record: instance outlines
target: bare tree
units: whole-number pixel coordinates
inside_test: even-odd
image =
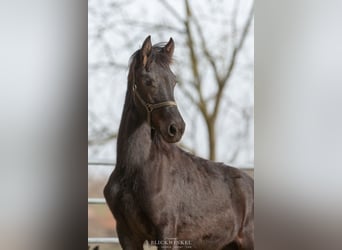
[[[216,160],[216,124],[219,111],[223,96],[224,91],[228,84],[231,76],[236,64],[237,57],[242,48],[247,34],[252,22],[253,16],[253,4],[244,25],[242,33],[236,45],[235,43],[227,66],[221,73],[219,70],[219,66],[224,67],[224,65],[219,65],[220,63],[211,52],[207,45],[206,39],[204,35],[203,30],[188,0],[184,0],[185,6],[185,20],[181,19],[166,1],[163,0],[162,3],[168,10],[175,14],[175,17],[181,20],[184,25],[186,33],[185,33],[189,50],[189,54],[191,65],[191,70],[193,78],[193,82],[191,82],[194,88],[194,92],[190,92],[183,88],[184,92],[188,97],[198,108],[206,124],[207,128],[209,147],[209,159]],[[199,60],[207,60],[214,74],[214,79],[213,81],[216,85],[216,90],[214,94],[214,104],[212,109],[209,108],[209,103],[212,98],[204,99],[203,78],[199,69]],[[195,51],[196,46],[201,50],[203,57],[199,58]],[[194,31],[198,33],[199,41],[197,42],[193,35]],[[180,85],[184,87],[184,83]],[[196,97],[192,94],[195,93]],[[199,46],[195,43],[199,43]]]
[[[122,12],[122,17],[114,21],[102,23],[95,32],[97,41],[102,44],[102,49],[107,54],[108,60],[104,61],[99,60],[89,65],[90,72],[105,70],[119,71],[123,69],[126,65],[113,56],[114,52],[113,43],[104,35],[109,29],[126,38],[125,50],[132,52],[134,47],[136,48],[136,42],[142,40],[146,34],[141,34],[147,31],[152,31],[162,37],[166,34],[175,34],[181,41],[177,43],[183,52],[184,60],[176,61],[178,69],[178,80],[181,91],[187,101],[197,108],[197,113],[202,119],[206,128],[209,148],[208,157],[214,161],[217,157],[217,126],[224,114],[224,102],[229,102],[230,109],[235,109],[235,113],[240,115],[244,123],[240,125],[241,129],[237,130],[236,137],[246,140],[250,137],[249,131],[252,125],[253,113],[253,108],[249,106],[241,107],[227,98],[228,87],[233,80],[233,76],[240,73],[236,69],[241,63],[238,59],[243,54],[245,42],[250,31],[253,22],[254,2],[251,3],[243,18],[238,19],[240,1],[235,1],[232,5],[232,11],[228,13],[218,11],[213,15],[201,16],[200,8],[194,1],[184,0],[182,8],[176,7],[169,1],[160,0],[160,11],[166,13],[175,20],[161,21],[145,20],[147,14],[142,9],[142,18],[130,16]],[[212,45],[212,30],[208,31],[205,23],[206,19],[213,22],[229,21],[230,28],[221,27],[216,31],[221,33],[223,48]],[[88,141],[90,145],[106,142],[115,139],[116,131],[104,127],[95,131]],[[242,146],[238,144],[234,149],[230,149],[228,161],[234,161],[238,155]],[[250,58],[251,62],[247,62],[248,71],[253,71],[253,58]],[[187,145],[182,145],[194,153],[197,149]],[[128,35],[122,30],[136,30]],[[214,2],[204,0],[209,7]]]

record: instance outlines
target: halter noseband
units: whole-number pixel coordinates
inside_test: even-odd
[[[147,121],[150,127],[151,125],[151,115],[154,110],[165,107],[170,106],[177,106],[177,104],[173,101],[167,101],[154,104],[145,102],[138,92],[136,84],[134,82],[133,88],[133,92],[140,102],[145,108],[147,112]]]

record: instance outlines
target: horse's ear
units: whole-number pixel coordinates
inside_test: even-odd
[[[145,40],[143,43],[141,50],[141,55],[143,66],[146,66],[147,62],[147,60],[150,54],[151,54],[152,46],[151,40],[151,36],[149,35]]]
[[[164,53],[165,53],[171,58],[173,55],[175,45],[173,40],[171,37],[168,43],[167,43],[163,49]]]

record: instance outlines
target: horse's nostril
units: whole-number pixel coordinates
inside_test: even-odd
[[[177,133],[177,126],[176,128],[175,124],[171,124],[168,129],[168,134],[172,137],[176,135]]]

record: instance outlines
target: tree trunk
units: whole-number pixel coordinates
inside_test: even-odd
[[[216,135],[215,126],[215,122],[214,122],[210,120],[206,120],[207,129],[208,133],[209,151],[209,159],[214,161],[216,158]]]

